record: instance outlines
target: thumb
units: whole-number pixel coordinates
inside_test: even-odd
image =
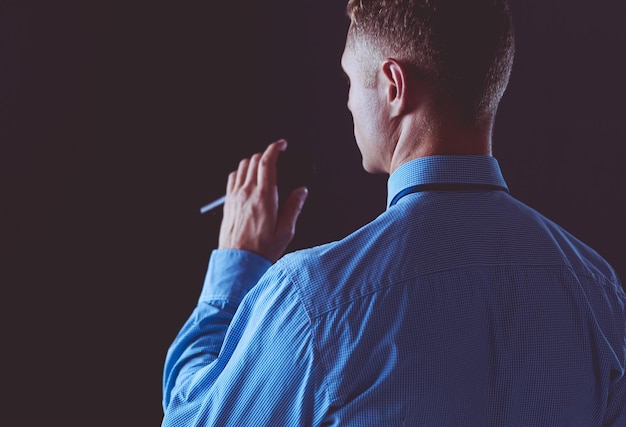
[[[302,210],[302,208],[308,196],[308,189],[305,187],[300,187],[291,192],[284,204],[279,216],[277,224],[277,233],[283,236],[289,236],[289,241],[295,234],[295,226],[298,218]]]

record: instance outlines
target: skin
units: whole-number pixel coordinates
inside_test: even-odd
[[[348,44],[342,55],[341,65],[350,83],[350,87],[347,106],[352,114],[356,141],[363,157],[363,167],[367,172],[392,174],[400,165],[417,158],[435,155],[491,155],[491,138],[494,116],[487,117],[480,123],[464,124],[451,113],[453,109],[439,101],[429,85],[399,61],[392,58],[385,58],[378,63],[374,85],[366,83],[357,53],[363,49],[353,49],[354,44]]]
[[[230,173],[227,181],[226,200],[224,206],[224,214],[220,228],[218,249],[240,249],[256,253],[273,262],[280,258],[295,235],[295,224],[309,192],[305,187],[297,188],[290,194],[281,210],[278,209],[277,164],[279,154],[287,148],[287,142],[282,139],[269,145],[263,153],[257,153],[250,158],[241,160],[238,169]]]
[[[388,57],[377,64],[375,84],[366,84],[360,68],[357,53],[364,50],[353,48],[354,44],[347,44],[342,56],[341,65],[350,83],[347,106],[353,117],[355,139],[362,156],[364,169],[370,173],[391,173],[404,163],[420,157],[451,154],[464,155],[491,155],[491,138],[494,116],[488,117],[479,123],[465,124],[455,118],[450,109],[437,100],[429,85],[399,61]],[[293,190],[280,212],[278,208],[277,177],[277,162],[279,154],[287,148],[286,140],[279,140],[269,145],[263,153],[258,153],[249,158],[241,160],[238,169],[230,174],[228,178],[224,213],[219,236],[219,249],[239,249],[253,252],[275,262],[282,256],[295,234],[296,223],[308,195],[308,190],[303,187]]]

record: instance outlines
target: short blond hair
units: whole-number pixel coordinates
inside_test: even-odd
[[[368,52],[363,71],[365,76],[374,74],[376,70],[369,69],[374,62],[390,57],[411,65],[432,82],[438,96],[449,105],[453,105],[459,114],[469,120],[476,120],[488,114],[494,114],[509,82],[514,56],[514,34],[511,13],[506,0],[348,0],[346,11],[351,21],[346,45],[356,50],[361,49]]]

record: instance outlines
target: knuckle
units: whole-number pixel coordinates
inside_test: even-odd
[[[268,167],[269,163],[269,159],[267,155],[263,155],[260,160],[260,165],[265,168],[266,167]]]
[[[295,236],[295,231],[294,227],[285,227],[280,230],[280,236],[281,240],[288,242]]]
[[[240,206],[250,198],[250,193],[251,195],[250,189],[246,186],[244,185],[233,190],[232,194],[230,195],[231,199],[235,205]]]
[[[274,189],[269,187],[263,186],[262,186],[258,188],[258,193],[260,198],[265,199],[272,198],[274,195]]]
[[[251,198],[252,193],[251,189],[247,186],[245,186],[241,188],[238,193],[239,198],[243,200],[247,200]]]

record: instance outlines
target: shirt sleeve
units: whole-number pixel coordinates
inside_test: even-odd
[[[319,368],[315,354],[309,318],[286,274],[263,258],[245,251],[219,250],[213,252],[199,303],[171,345],[166,358],[163,381],[163,426],[288,425],[312,425],[314,416],[314,402],[320,399]]]

